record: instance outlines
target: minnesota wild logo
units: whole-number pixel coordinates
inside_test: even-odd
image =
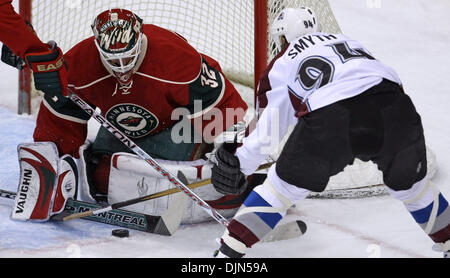
[[[128,136],[132,138],[137,138],[145,136],[150,133],[158,126],[159,122],[155,115],[146,109],[138,105],[129,103],[119,104],[114,106],[106,112],[106,116],[107,120]]]

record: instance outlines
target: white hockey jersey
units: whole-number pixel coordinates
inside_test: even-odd
[[[237,149],[236,154],[241,163],[241,170],[248,175],[253,173],[260,164],[277,146],[287,132],[290,125],[296,124],[299,118],[308,113],[341,100],[355,96],[380,83],[384,78],[400,84],[402,83],[394,70],[377,60],[358,42],[340,34],[313,33],[303,36],[292,41],[287,49],[273,60],[261,78],[258,91],[259,108],[265,108],[258,120],[256,128],[249,136],[245,138],[241,147]]]

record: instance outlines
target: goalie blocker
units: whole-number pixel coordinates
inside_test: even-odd
[[[41,142],[37,143],[26,143],[18,145],[18,155],[20,167],[20,179],[17,193],[12,211],[11,218],[15,220],[46,221],[53,215],[60,213],[64,209],[66,202],[69,198],[76,198],[78,179],[78,172],[76,164],[73,158],[69,155],[65,155],[60,158],[55,144],[50,142]]]

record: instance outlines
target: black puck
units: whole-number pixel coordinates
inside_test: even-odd
[[[112,236],[118,237],[120,238],[129,237],[129,230],[125,229],[116,229],[112,230]]]
[[[303,235],[304,233],[305,235],[307,228],[307,227],[306,223],[300,220],[297,220],[296,222],[299,228]]]

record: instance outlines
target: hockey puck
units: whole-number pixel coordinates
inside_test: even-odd
[[[129,230],[125,229],[116,229],[112,230],[112,236],[118,237],[120,238],[129,237]]]
[[[297,220],[296,222],[302,234],[305,234],[307,229],[307,227],[306,223],[300,220]]]

